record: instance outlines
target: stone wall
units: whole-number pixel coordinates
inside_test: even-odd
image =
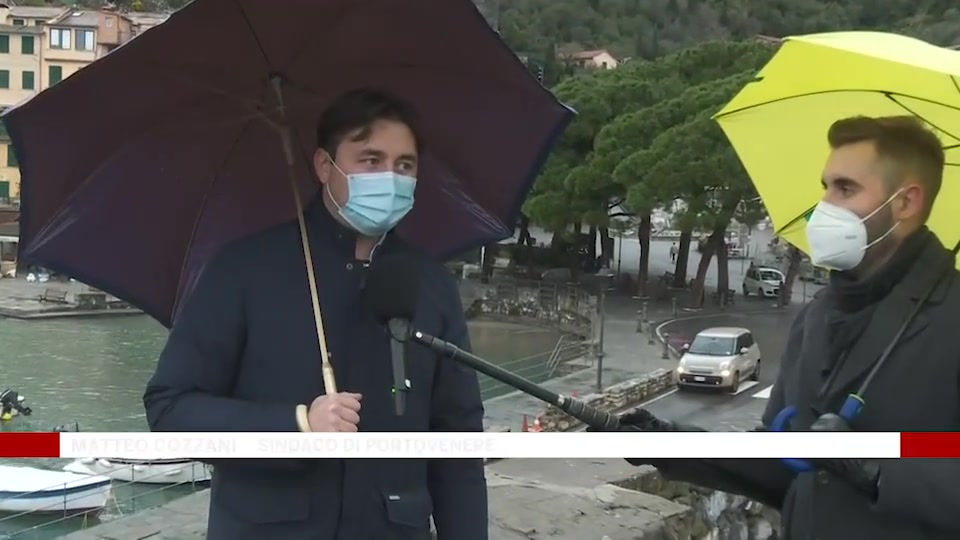
[[[668,390],[675,384],[672,371],[661,369],[607,388],[604,392],[581,396],[579,400],[596,409],[607,411],[618,411],[643,402]],[[582,422],[568,415],[557,407],[551,405],[539,418],[542,431],[566,431],[581,426]]]
[[[614,483],[618,486],[658,496],[691,508],[694,516],[689,538],[695,540],[780,540],[780,515],[778,511],[745,497],[691,485],[687,483],[665,480],[654,468],[647,468],[642,473],[627,479]]]
[[[478,321],[493,321],[556,329],[568,334],[573,334],[584,339],[590,339],[592,335],[591,321],[569,316],[556,317],[556,314],[548,314],[544,311],[539,314],[512,314],[506,309],[500,311],[496,310],[484,311],[479,310],[490,306],[490,301],[478,301],[478,304],[482,303],[483,307],[467,313],[467,319]],[[504,305],[509,301],[502,301]]]
[[[505,321],[553,327],[585,337],[592,337],[593,328],[597,308],[597,298],[576,287],[538,282],[507,280],[493,285],[485,285],[473,283],[468,284],[461,283],[461,294],[464,298],[465,314],[467,318]]]

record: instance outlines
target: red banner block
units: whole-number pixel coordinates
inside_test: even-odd
[[[901,433],[901,458],[960,458],[960,432],[918,432],[916,433]]]

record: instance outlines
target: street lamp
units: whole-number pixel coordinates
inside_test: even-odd
[[[599,323],[597,349],[596,353],[597,361],[597,391],[602,393],[602,377],[604,350],[605,308],[605,296],[607,291],[610,287],[612,279],[615,275],[608,267],[604,266],[596,274],[599,289],[597,310]]]
[[[618,244],[617,267],[617,271],[616,274],[618,279],[620,279],[621,273],[622,252],[623,242],[624,230],[618,230],[617,232],[619,241]]]

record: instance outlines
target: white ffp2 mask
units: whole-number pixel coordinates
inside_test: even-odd
[[[856,267],[862,262],[867,249],[884,239],[899,225],[899,221],[881,236],[869,243],[865,222],[886,206],[903,191],[899,190],[865,218],[860,218],[856,213],[822,200],[814,210],[806,226],[806,232],[812,263],[816,266],[839,271],[847,271]]]

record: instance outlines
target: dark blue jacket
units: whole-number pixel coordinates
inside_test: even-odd
[[[298,228],[295,222],[257,234],[225,248],[206,269],[174,326],[144,397],[148,422],[153,431],[204,432],[297,432],[295,405],[307,404],[324,392],[319,349]],[[428,538],[429,519],[432,514],[441,540],[487,540],[487,498],[483,464],[478,460],[359,459],[215,460],[208,536],[209,540],[379,540]],[[334,220],[318,198],[310,207],[307,218],[327,342],[340,391],[362,393],[361,432],[482,431],[483,410],[476,373],[413,344],[407,348],[407,375],[412,384],[404,417],[395,416],[388,335],[360,308],[359,295],[366,268],[353,257],[355,236]],[[449,272],[438,262],[426,261],[415,325],[422,330],[469,349],[469,338],[457,286]],[[375,254],[410,248],[391,234]]]

